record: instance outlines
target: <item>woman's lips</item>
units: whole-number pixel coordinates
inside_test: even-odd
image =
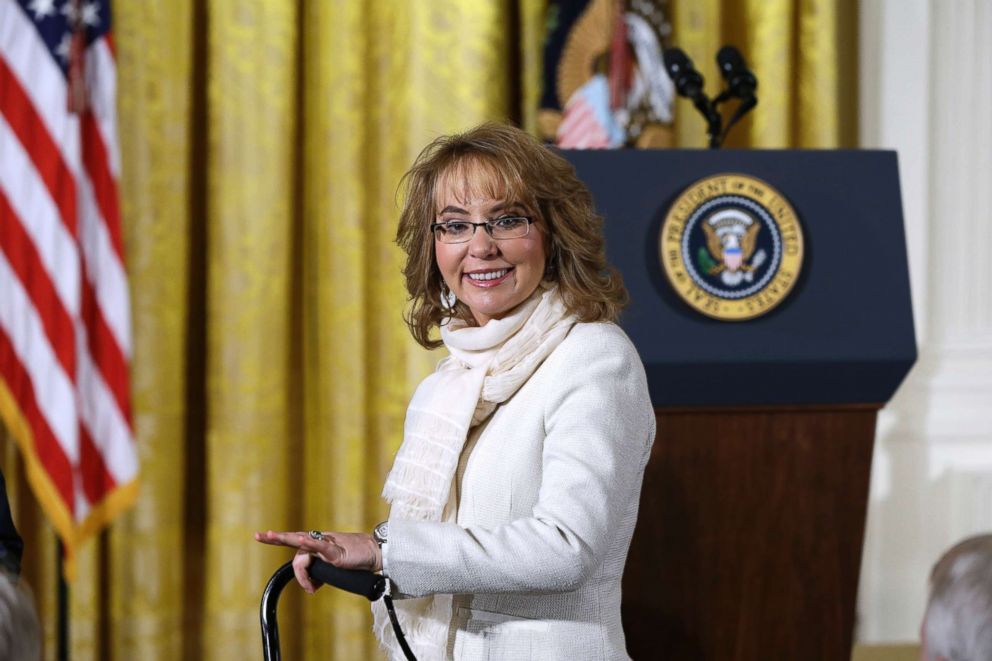
[[[474,286],[482,288],[487,288],[497,286],[505,282],[514,269],[512,268],[497,269],[482,271],[477,271],[465,274],[464,279]]]

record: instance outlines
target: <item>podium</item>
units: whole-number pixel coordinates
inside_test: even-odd
[[[645,475],[639,516],[623,581],[623,616],[629,654],[636,660],[846,659],[850,657],[877,410],[888,401],[916,359],[916,353],[896,155],[885,151],[710,151],[670,150],[662,151],[563,151],[592,192],[603,220],[609,259],[622,273],[633,300],[620,321],[644,360],[657,419],[657,437]],[[680,298],[666,275],[661,253],[661,230],[671,206],[693,182],[724,173],[743,174],[768,183],[790,202],[802,228],[804,256],[792,290],[770,312],[747,320],[723,321],[702,314]]]

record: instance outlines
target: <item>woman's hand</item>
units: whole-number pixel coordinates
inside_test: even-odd
[[[265,532],[256,532],[254,536],[256,541],[266,544],[293,548],[297,550],[293,562],[294,573],[297,581],[306,592],[312,594],[323,584],[310,578],[308,570],[314,556],[339,568],[375,571],[380,571],[382,567],[381,550],[370,534],[358,533],[324,532],[322,540],[313,539],[307,532],[275,532],[270,530]]]

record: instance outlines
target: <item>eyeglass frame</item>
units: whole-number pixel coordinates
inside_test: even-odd
[[[533,217],[518,215],[502,216],[498,218],[489,219],[482,222],[474,222],[467,220],[451,220],[432,223],[430,226],[430,230],[436,240],[447,245],[454,245],[471,241],[474,237],[478,227],[482,225],[491,239],[496,240],[509,240],[523,238],[529,235],[530,228],[535,222]],[[449,224],[450,223],[466,224],[472,226],[472,233],[465,241],[445,242],[438,238],[436,230]],[[493,224],[499,221],[512,220],[527,220],[527,230],[524,234],[514,237],[495,237],[493,234],[494,229]]]

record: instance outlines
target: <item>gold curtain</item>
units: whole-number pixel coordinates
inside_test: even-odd
[[[252,542],[255,529],[326,528],[366,531],[386,513],[377,495],[399,440],[408,396],[438,358],[412,344],[400,317],[404,304],[400,253],[393,243],[398,178],[429,139],[491,119],[514,119],[534,131],[544,24],[544,0],[336,0],[153,0],[138,3],[119,0],[114,4],[123,176],[121,191],[132,299],[135,355],[132,372],[134,420],[142,467],[139,505],[79,552],[79,577],[69,589],[72,661],[258,658],[260,651],[258,604],[264,581],[290,554]],[[837,45],[853,11],[829,2],[676,0],[673,39],[693,57],[712,85],[719,79],[710,59],[722,43],[738,43],[762,80],[755,119],[740,126],[738,145],[836,147],[853,141],[852,84],[840,84],[848,67]],[[280,607],[284,658],[349,660],[375,657],[367,604],[360,598],[324,590],[315,599],[289,588]],[[34,590],[46,633],[46,659],[56,658],[56,558],[54,537],[31,496],[11,442],[1,455],[17,524],[27,544],[24,575]],[[702,145],[703,126],[680,100],[677,133],[681,145]]]

